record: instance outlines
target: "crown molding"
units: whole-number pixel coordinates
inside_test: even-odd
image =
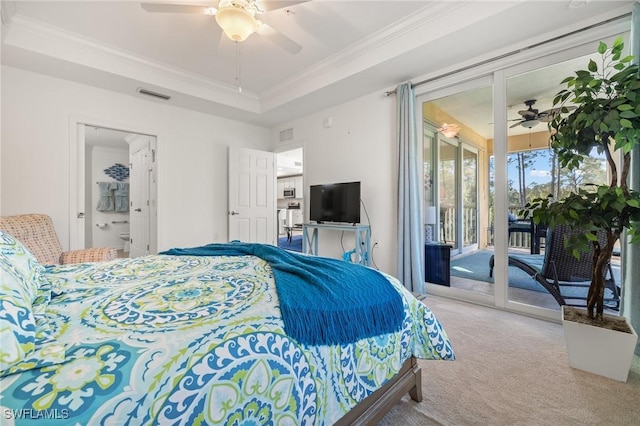
[[[409,19],[403,19],[375,33],[371,36],[318,63],[279,85],[260,94],[262,111],[269,111],[300,97],[354,75],[416,49],[421,46],[510,8],[525,0],[520,0],[513,2],[479,2],[472,0],[451,2],[431,2],[419,10]]]
[[[248,91],[239,92],[237,87],[224,84],[197,74],[114,47],[18,14],[14,14],[8,22],[3,24],[4,37],[3,44],[8,47],[15,47],[116,75],[167,89],[171,91],[255,113],[260,113],[259,95]]]

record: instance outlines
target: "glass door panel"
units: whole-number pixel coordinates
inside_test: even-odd
[[[467,252],[477,249],[478,243],[478,157],[477,150],[473,150],[468,147],[463,146],[462,149],[462,207],[462,224],[461,229],[463,230],[462,241],[463,244],[462,251]]]
[[[581,57],[512,76],[507,79],[507,98],[513,106],[509,110],[507,169],[508,181],[508,256],[542,271],[545,260],[546,227],[538,227],[523,219],[521,213],[526,204],[534,198],[549,196],[558,200],[579,189],[588,189],[590,184],[606,184],[607,171],[605,158],[594,150],[579,170],[569,171],[559,166],[554,154],[548,147],[550,134],[546,123],[552,111],[554,95],[562,89],[560,76],[571,75],[571,71],[590,61],[588,57]],[[508,270],[507,300],[558,311],[560,307],[548,291],[528,273],[517,267],[511,266]],[[543,91],[540,82],[547,82]],[[547,83],[550,77],[555,84]],[[580,303],[579,299],[570,302]]]
[[[541,91],[540,84],[543,75],[549,75],[552,67],[547,67],[509,77],[506,82],[508,107],[507,114],[507,215],[508,223],[504,225],[507,229],[507,257],[541,268],[544,256],[544,243],[538,250],[531,221],[523,218],[522,212],[527,202],[533,198],[551,193],[553,184],[551,180],[553,164],[548,146],[550,134],[547,125],[543,120],[544,111],[552,109],[553,96],[561,89],[558,79],[557,85],[544,84],[545,89]],[[558,305],[551,296],[535,279],[518,267],[509,266],[507,273],[507,300],[514,302],[553,309],[559,309]]]
[[[439,209],[441,225],[440,236],[441,241],[452,246],[453,253],[459,251],[458,228],[457,205],[459,184],[458,149],[457,144],[453,144],[449,142],[444,138],[440,138],[439,147],[438,181]]]
[[[425,177],[425,230],[433,223],[433,240],[441,245],[437,251],[440,256],[443,252],[440,248],[445,244],[450,255],[449,284],[445,286],[429,286],[431,292],[456,293],[469,300],[491,301],[494,296],[494,287],[489,272],[488,260],[493,247],[487,246],[487,230],[490,222],[488,189],[489,171],[488,155],[493,137],[492,116],[493,87],[484,78],[477,87],[422,103],[424,171]],[[428,253],[434,248],[428,246],[425,251],[425,269],[429,268],[428,262],[436,258]],[[471,121],[458,119],[457,115],[473,117]],[[436,211],[434,215],[429,211],[429,207]]]
[[[436,161],[435,155],[436,149],[437,132],[435,128],[427,123],[423,123],[423,177],[424,191],[423,195],[424,205],[424,217],[425,239],[426,244],[437,242],[439,241],[438,233],[440,228],[437,224],[438,223],[437,204],[435,197],[434,176],[434,170],[438,170],[435,165]]]

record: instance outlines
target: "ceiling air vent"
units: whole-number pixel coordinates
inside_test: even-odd
[[[164,100],[170,100],[171,96],[156,92],[152,91],[142,88],[138,88],[138,93],[142,94]]]
[[[288,141],[293,139],[293,128],[289,128],[280,132],[280,142]]]

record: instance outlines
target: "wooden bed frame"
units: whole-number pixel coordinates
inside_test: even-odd
[[[410,396],[414,401],[418,402],[422,401],[422,393],[421,370],[417,363],[417,359],[413,356],[405,362],[397,375],[383,386],[370,395],[358,404],[350,411],[334,424],[339,426],[354,425],[370,425],[375,424],[380,421],[389,410],[408,392]]]

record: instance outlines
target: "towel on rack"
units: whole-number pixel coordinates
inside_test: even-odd
[[[99,190],[99,198],[97,208],[96,206],[97,211],[103,212],[114,211],[115,207],[115,202],[114,198],[113,191],[116,188],[115,183],[109,182],[98,182]]]
[[[115,212],[129,212],[129,183],[122,183],[120,182],[116,184],[116,188],[114,192],[115,200]]]

